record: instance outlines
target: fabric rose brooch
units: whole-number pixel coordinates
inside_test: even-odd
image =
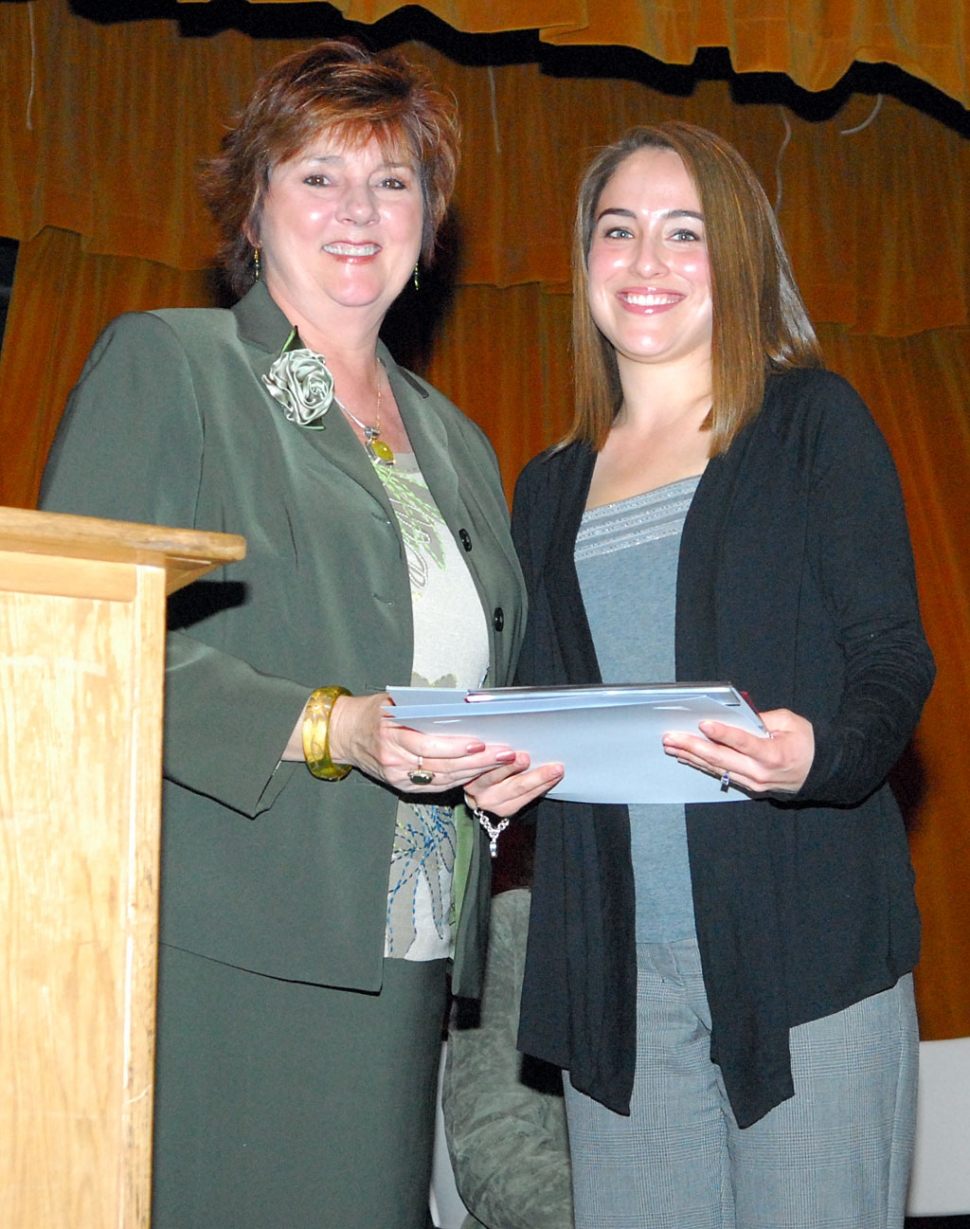
[[[302,427],[317,430],[323,428],[323,417],[335,401],[333,377],[323,356],[306,348],[294,326],[282,349],[280,355],[273,363],[268,374],[261,377],[272,397],[282,405],[286,419]]]

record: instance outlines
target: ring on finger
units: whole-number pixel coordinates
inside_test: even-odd
[[[408,777],[412,784],[419,786],[430,785],[433,781],[435,775],[433,771],[422,768],[423,757],[419,755],[416,768],[408,773]]]
[[[726,792],[731,784],[730,772],[725,769],[720,778],[720,787],[722,792]]]

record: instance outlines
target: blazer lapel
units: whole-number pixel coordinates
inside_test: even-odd
[[[384,363],[392,390],[419,467],[443,518],[449,526],[455,526],[459,513],[459,495],[457,474],[449,453],[449,443],[447,430],[439,415],[432,410],[428,393],[416,379],[394,361],[382,342],[378,352]]]
[[[319,468],[321,460],[358,484],[380,505],[386,518],[393,519],[392,509],[383,486],[349,422],[335,405],[330,408],[318,429],[308,429],[287,422],[281,407],[266,390],[265,397],[270,411],[276,415],[288,445],[299,462]],[[261,386],[273,363],[279,356],[292,330],[291,324],[272,298],[262,282],[257,282],[233,308],[239,337],[243,343],[249,364]]]

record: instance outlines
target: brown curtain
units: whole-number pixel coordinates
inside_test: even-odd
[[[965,0],[829,0],[825,3],[792,4],[789,0],[710,0],[702,5],[693,0],[424,0],[421,6],[459,30],[478,33],[538,29],[543,40],[555,45],[616,45],[636,48],[667,64],[690,64],[700,47],[728,47],[736,72],[782,72],[807,90],[825,90],[837,83],[854,61],[892,63],[970,106],[970,19]],[[403,7],[407,0],[327,0],[351,22],[373,23]],[[253,3],[289,3],[293,0],[249,0]],[[187,4],[208,0],[181,0]]]
[[[812,122],[776,105],[736,102],[727,82],[703,81],[687,96],[665,94],[645,81],[544,75],[537,65],[465,66],[420,43],[403,49],[457,96],[465,124],[464,160],[456,198],[455,288],[443,305],[433,278],[408,308],[442,309],[432,343],[412,346],[411,359],[484,427],[496,445],[509,490],[522,463],[561,433],[570,416],[568,329],[569,223],[575,179],[589,152],[633,123],[680,116],[722,132],[747,155],[779,207],[797,273],[832,367],[848,376],[868,401],[892,444],[908,500],[927,628],[940,665],[939,680],[900,782],[913,827],[913,850],[926,933],[918,990],[925,1037],[970,1034],[970,893],[970,839],[961,787],[964,756],[957,732],[970,704],[970,555],[965,538],[970,516],[970,362],[968,310],[970,143],[955,129],[891,97],[850,96],[834,116]],[[243,101],[257,73],[300,43],[252,40],[232,31],[204,39],[180,38],[172,21],[138,21],[101,26],[74,16],[64,0],[0,5],[0,160],[0,232],[22,241],[0,368],[0,502],[30,507],[68,390],[101,326],[122,310],[212,302],[210,263],[214,235],[193,191],[197,160],[215,150],[225,117]],[[626,20],[652,12],[651,37],[666,38],[670,60],[692,58],[692,42],[678,40],[695,5],[589,5],[560,0],[518,5],[489,0],[493,20],[541,29],[547,39],[632,42]],[[773,6],[705,5],[705,41],[719,19],[723,45],[753,47],[757,28],[764,56],[784,45],[836,75],[848,64],[796,26],[767,20]],[[941,2],[939,64],[967,41]],[[864,58],[893,58],[852,48],[830,12],[829,43]],[[436,9],[453,24],[472,26],[473,3]],[[377,20],[384,8],[346,4],[341,9],[359,20]],[[855,5],[875,20],[882,4]],[[761,14],[744,23],[733,9]],[[765,60],[759,67],[783,70],[785,63]],[[910,29],[906,47],[923,46]]]
[[[50,227],[20,246],[0,371],[0,504],[33,507],[46,457],[69,391],[78,376],[85,357],[106,322],[126,311],[150,309],[161,305],[206,306],[212,305],[212,276],[206,272],[184,272],[155,262],[116,256],[88,256],[78,234]]]
[[[867,400],[889,441],[900,472],[914,544],[924,621],[937,661],[938,677],[916,737],[915,754],[907,758],[895,782],[909,816],[918,895],[924,922],[923,955],[917,977],[923,1036],[931,1038],[970,1035],[970,992],[967,973],[970,956],[970,827],[962,778],[966,755],[961,725],[970,690],[970,551],[967,529],[970,524],[970,330],[938,329],[901,340],[855,336],[833,325],[819,329],[828,365],[845,375]]]

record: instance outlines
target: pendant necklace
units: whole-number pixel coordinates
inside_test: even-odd
[[[377,397],[376,420],[375,425],[371,426],[366,425],[351,412],[346,405],[338,400],[337,403],[343,411],[359,428],[363,433],[366,452],[375,465],[380,466],[391,467],[395,465],[395,456],[389,445],[384,441],[380,439],[381,430],[380,421],[381,395],[381,367],[378,359],[377,376]]]

